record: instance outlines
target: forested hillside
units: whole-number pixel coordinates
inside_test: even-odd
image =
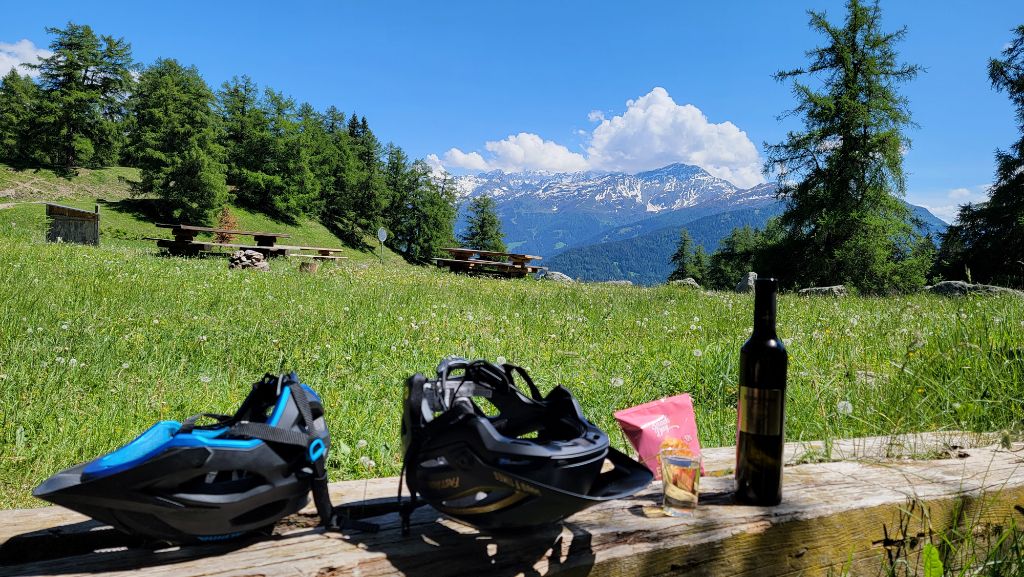
[[[35,77],[12,69],[0,82],[0,162],[20,170],[49,168],[68,176],[80,170],[116,166],[139,168],[139,180],[132,182],[133,194],[159,199],[158,217],[198,224],[209,223],[227,202],[286,223],[312,217],[350,245],[358,246],[381,225],[389,229],[389,246],[412,262],[425,262],[454,238],[455,201],[452,192],[434,182],[425,163],[411,160],[397,144],[381,144],[366,117],[331,106],[321,110],[243,75],[234,77],[215,89],[208,86],[198,69],[167,56],[145,66],[133,59],[131,45],[126,39],[97,33],[89,26],[70,22],[64,28],[50,28],[52,54],[33,65]]]

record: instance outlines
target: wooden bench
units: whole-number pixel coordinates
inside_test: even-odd
[[[334,254],[342,252],[344,249],[338,248],[316,247],[277,245],[278,247],[290,250],[288,257],[304,257],[316,260],[342,260],[349,258],[346,256]],[[292,252],[293,251],[315,251],[316,254],[308,254]]]
[[[539,256],[523,254],[480,250],[463,248],[444,248],[453,258],[437,258],[432,260],[436,265],[447,268],[453,272],[457,272],[469,274],[484,274],[514,278],[524,277],[528,274],[536,273],[546,268],[529,264],[531,261],[543,259]]]
[[[995,444],[998,436],[949,433],[837,440],[829,444],[834,462],[817,462],[825,453],[825,443],[788,443],[783,504],[775,507],[742,506],[732,502],[734,447],[705,450],[700,502],[691,517],[654,516],[660,501],[660,483],[629,499],[603,503],[572,516],[562,523],[513,534],[487,535],[450,520],[425,505],[413,514],[410,534],[403,537],[397,513],[367,519],[381,526],[379,533],[335,533],[316,528],[318,520],[312,505],[277,524],[274,537],[157,549],[127,547],[132,540],[78,514],[59,507],[0,511],[0,575],[182,576],[307,575],[338,577],[361,575],[465,576],[564,575],[618,576],[679,575],[776,577],[825,574],[878,575],[885,559],[909,554],[912,568],[928,538],[952,530],[972,530],[975,541],[995,539],[1013,521],[1024,524],[1024,443],[1014,443],[1008,451]],[[395,499],[398,478],[335,482],[330,488],[334,503]]]

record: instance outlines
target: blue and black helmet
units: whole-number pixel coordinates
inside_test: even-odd
[[[118,450],[61,472],[47,479],[32,492],[34,496],[79,512],[131,534],[151,539],[178,542],[221,540],[268,527],[305,506],[311,489],[325,525],[331,525],[331,509],[326,487],[325,458],[331,442],[320,397],[293,374],[277,376],[268,374],[256,384],[235,415],[198,415],[182,421],[161,421]],[[196,425],[204,416],[213,420],[214,424]]]

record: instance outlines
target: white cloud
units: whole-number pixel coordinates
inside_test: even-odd
[[[760,171],[761,161],[756,148],[744,132],[729,121],[718,124],[710,123],[702,111],[690,104],[678,105],[663,87],[655,87],[651,92],[635,100],[628,100],[623,115],[608,118],[599,110],[589,111],[587,120],[600,123],[589,133],[583,133],[590,139],[585,155],[571,151],[562,145],[530,133],[511,135],[504,140],[486,142],[484,148],[489,154],[487,158],[476,152],[466,153],[455,147],[444,154],[445,162],[451,166],[471,170],[487,170],[500,169],[507,171],[529,170],[574,171],[593,169],[632,172],[654,169],[677,162],[700,166],[712,174],[745,188],[764,182]]]
[[[959,187],[935,194],[919,195],[908,195],[908,202],[922,206],[939,218],[948,223],[955,223],[960,206],[969,203],[976,203],[988,200],[991,184],[984,184],[967,187]]]
[[[586,170],[587,162],[581,154],[572,152],[564,146],[551,141],[546,141],[536,134],[521,133],[510,136],[503,140],[486,142],[485,147],[494,157],[490,162],[491,166],[510,172],[525,170],[543,170],[567,172]]]
[[[13,44],[0,42],[0,76],[6,75],[11,69],[17,67],[20,73],[38,77],[38,71],[27,68],[22,64],[35,64],[42,58],[52,55],[51,51],[36,47],[33,42],[27,39],[23,39]]]
[[[432,153],[427,155],[424,161],[431,170],[431,175],[437,177],[443,176],[444,172],[445,172],[443,163],[439,157],[435,154]]]
[[[690,104],[678,105],[664,88],[657,87],[637,100],[626,101],[627,109],[623,114],[603,121],[594,130],[588,154],[592,166],[596,168],[634,172],[656,168],[677,162],[700,166],[713,175],[729,180],[738,186],[746,188],[764,182],[760,171],[761,161],[756,148],[745,133],[730,122],[711,124],[701,110]]]
[[[479,153],[475,152],[465,153],[457,148],[451,148],[444,154],[445,161],[448,165],[469,170],[489,170],[488,164]]]

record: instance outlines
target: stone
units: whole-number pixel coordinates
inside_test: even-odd
[[[757,276],[757,272],[748,272],[745,278],[741,279],[735,288],[735,292],[742,293],[754,292],[755,283]]]
[[[319,261],[305,261],[301,262],[299,268],[300,272],[312,273],[316,273],[319,267],[320,263]]]
[[[270,267],[262,253],[252,250],[238,250],[229,257],[228,269],[254,269],[264,271],[269,271]]]
[[[970,294],[1009,294],[1017,296],[1024,297],[1024,292],[1017,290],[993,285],[979,284],[973,284],[962,281],[942,281],[927,289],[930,292],[944,296],[964,296]]]
[[[826,296],[839,297],[846,296],[847,292],[844,285],[833,285],[835,286],[819,287],[812,287],[801,289],[797,292],[801,296]]]
[[[673,286],[677,286],[690,288],[701,289],[701,287],[694,278],[690,277],[680,280],[674,280],[669,282],[669,285]]]
[[[565,274],[557,271],[545,271],[542,275],[538,275],[540,279],[556,282],[566,284],[574,283],[575,282],[572,278]]]

